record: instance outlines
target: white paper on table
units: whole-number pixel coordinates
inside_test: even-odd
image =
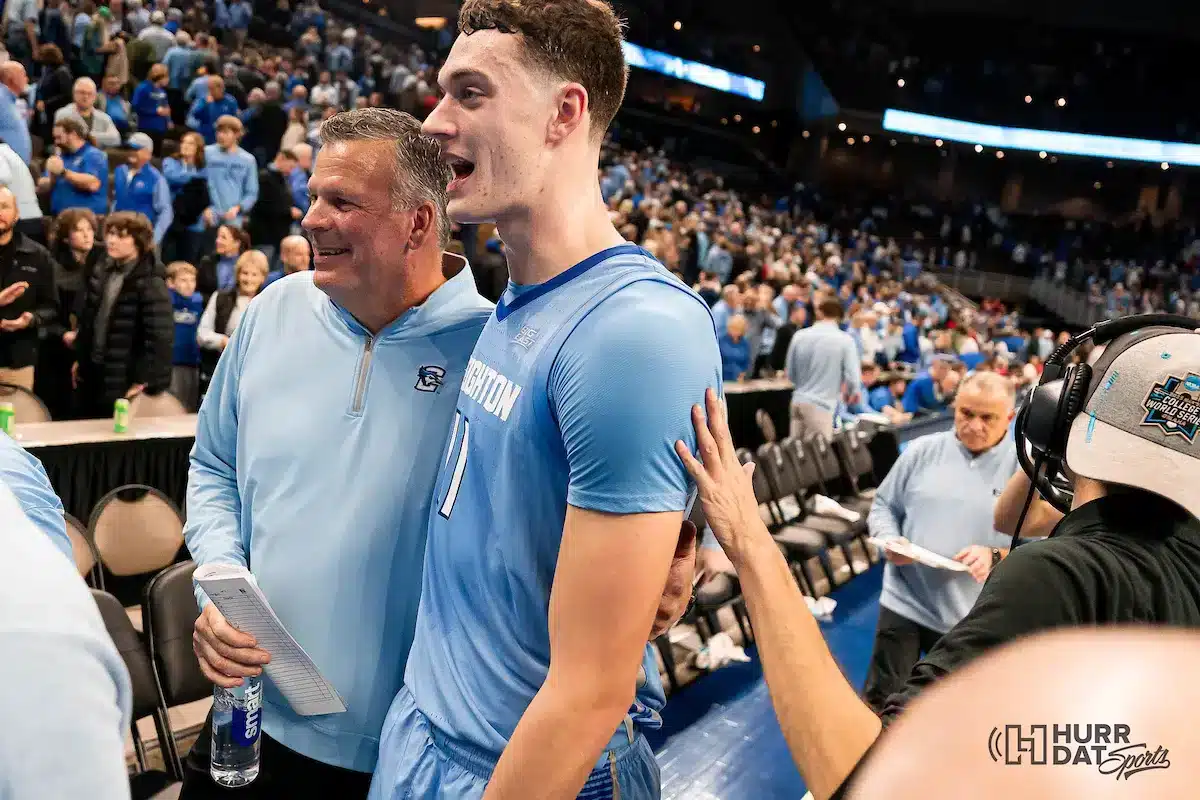
[[[965,572],[969,570],[965,565],[909,541],[894,537],[883,538],[871,537],[869,541],[879,547],[912,559],[917,562],[931,567],[960,572]]]
[[[346,712],[345,703],[331,683],[323,677],[310,657],[288,632],[271,608],[250,572],[243,567],[226,564],[212,564],[196,568],[194,578],[226,619],[240,630],[254,636],[259,647],[270,652],[271,660],[264,670],[295,712],[301,717]]]

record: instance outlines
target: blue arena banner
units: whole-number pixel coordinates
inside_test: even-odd
[[[1196,166],[1200,166],[1200,145],[1193,144],[1033,129],[1015,128],[958,120],[893,109],[884,112],[883,127],[888,131],[981,145],[1002,150],[1044,151],[1055,154]]]
[[[765,82],[701,63],[687,60],[658,51],[625,42],[623,46],[626,61],[629,66],[636,67],[696,84],[761,102],[765,95]]]

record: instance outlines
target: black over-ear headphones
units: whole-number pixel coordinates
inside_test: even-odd
[[[1084,408],[1093,376],[1092,367],[1086,363],[1067,364],[1068,357],[1088,341],[1096,345],[1105,344],[1125,334],[1148,327],[1173,327],[1190,330],[1200,329],[1200,320],[1172,314],[1144,314],[1101,322],[1058,347],[1045,362],[1041,378],[1016,420],[1014,436],[1019,462],[1033,484],[1013,536],[1013,547],[1017,547],[1019,534],[1036,490],[1047,501],[1064,514],[1069,512],[1074,497],[1062,470],[1066,455],[1067,440],[1073,421]]]

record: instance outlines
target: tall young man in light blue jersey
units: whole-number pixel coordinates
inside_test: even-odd
[[[275,282],[249,306],[222,357],[201,411],[189,477],[186,541],[196,563],[230,562],[249,567],[280,619],[345,699],[346,713],[302,718],[293,712],[270,680],[266,680],[262,773],[239,797],[365,797],[387,707],[400,688],[417,611],[426,531],[434,480],[471,350],[492,308],[478,293],[465,261],[442,253],[450,232],[444,197],[449,172],[415,118],[389,109],[366,109],[333,116],[322,125],[323,146],[309,186],[313,201],[303,222],[314,244],[314,271],[294,273]],[[251,637],[232,628],[197,588],[202,610],[193,641],[204,674],[220,686],[235,686],[270,659]],[[208,736],[205,732],[190,755],[182,798],[225,797],[208,777]]]
[[[439,78],[446,95],[424,124],[456,173],[448,188],[450,216],[463,224],[494,220],[505,245],[512,282],[480,337],[467,370],[435,490],[416,633],[402,690],[388,712],[372,798],[643,798],[659,796],[658,767],[641,730],[658,725],[664,698],[648,637],[671,561],[691,485],[672,448],[676,439],[694,440],[688,409],[721,381],[713,319],[705,303],[643,251],[624,242],[609,220],[596,177],[601,139],[622,101],[626,78],[619,21],[606,3],[593,0],[468,0],[460,10],[460,34]]]

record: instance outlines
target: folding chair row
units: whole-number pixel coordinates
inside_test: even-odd
[[[848,570],[850,576],[860,574],[876,557],[866,542],[867,530],[866,519],[872,499],[855,491],[860,468],[867,465],[856,451],[866,452],[859,441],[851,441],[847,432],[835,446],[817,433],[802,441],[789,437],[780,442],[762,445],[753,459],[745,452],[743,460],[753,460],[761,466],[762,480],[757,488],[760,502],[767,508],[773,533],[793,563],[801,566],[799,577],[813,596],[820,593],[809,564],[816,557],[831,589],[840,583],[838,578]],[[818,508],[817,495],[832,496],[836,503],[858,515],[854,522]],[[837,553],[846,564],[835,570],[830,553]],[[842,479],[850,491],[834,492],[829,489]],[[847,454],[843,459],[838,452],[843,450]]]
[[[185,551],[183,534],[184,518],[179,508],[160,490],[141,484],[130,484],[113,489],[98,501],[92,512],[87,526],[69,514],[64,515],[79,571],[91,587],[110,592],[123,600],[135,628],[142,632],[141,610],[136,601],[143,588],[139,578],[151,576],[175,562]]]
[[[145,627],[144,636],[137,631],[125,609],[116,597],[99,589],[93,589],[92,593],[107,628],[130,673],[133,692],[133,718],[132,734],[139,773],[131,781],[135,796],[148,797],[172,781],[182,781],[184,766],[171,729],[168,709],[211,697],[212,685],[203,675],[192,649],[192,632],[199,613],[193,592],[192,576],[196,564],[188,561],[171,566],[155,575],[146,586],[141,611]],[[138,730],[137,720],[152,716],[166,772],[148,771],[145,749]]]

